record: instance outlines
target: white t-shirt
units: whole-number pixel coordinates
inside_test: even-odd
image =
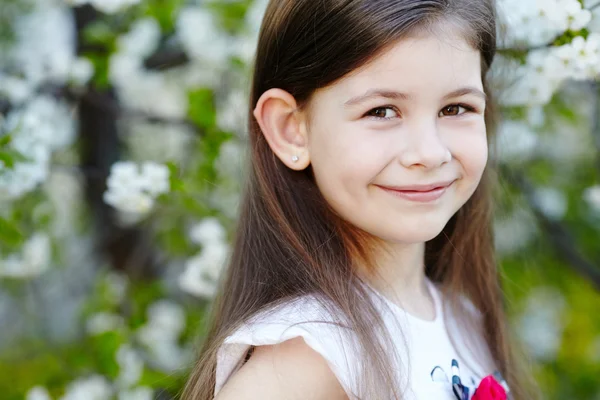
[[[405,362],[396,368],[400,381],[406,385],[405,400],[435,399],[440,400],[457,400],[452,391],[452,358],[459,362],[461,382],[469,388],[469,400],[483,377],[494,372],[489,353],[477,355],[477,360],[473,359],[468,351],[458,353],[450,340],[445,326],[442,293],[430,280],[425,279],[435,304],[436,318],[432,322],[415,317],[378,293],[374,297],[375,303],[392,338],[401,360],[410,360],[410,370]],[[226,339],[217,356],[215,396],[229,378],[243,363],[250,346],[271,345],[301,336],[307,344],[324,358],[344,389],[350,400],[356,399],[357,388],[356,365],[360,362],[355,355],[357,342],[348,330],[335,325],[314,321],[328,321],[327,314],[313,296],[303,296],[280,306],[271,312],[259,314],[242,326]],[[460,348],[465,340],[483,342],[479,337],[453,337]],[[474,369],[468,367],[466,360]]]

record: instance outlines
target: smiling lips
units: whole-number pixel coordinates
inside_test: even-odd
[[[455,181],[454,180],[425,185],[420,185],[404,186],[400,187],[396,186],[377,186],[389,193],[396,196],[413,201],[420,202],[430,202],[440,198]]]

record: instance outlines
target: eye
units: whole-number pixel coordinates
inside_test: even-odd
[[[383,106],[375,108],[366,113],[365,115],[377,120],[389,120],[395,118],[394,113],[399,114],[395,111],[395,107],[391,106],[387,105],[389,106]]]
[[[466,112],[474,112],[475,108],[467,105],[465,104],[453,104],[451,105],[445,106],[440,112],[440,116],[456,116],[464,114]]]

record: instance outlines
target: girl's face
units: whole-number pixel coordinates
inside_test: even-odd
[[[449,220],[470,197],[478,185],[487,162],[487,145],[484,112],[486,104],[481,77],[480,54],[459,37],[450,35],[442,39],[431,34],[401,40],[380,57],[362,69],[329,87],[316,91],[309,104],[310,118],[306,147],[318,186],[327,201],[342,218],[369,233],[391,243],[415,243],[427,241],[438,235]],[[432,187],[441,186],[446,188],[427,192]]]

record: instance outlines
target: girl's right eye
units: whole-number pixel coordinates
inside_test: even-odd
[[[369,117],[376,120],[390,120],[396,118],[392,113],[400,114],[394,109],[396,108],[390,105],[386,105],[388,106],[383,106],[375,108],[366,113],[365,116]],[[388,112],[390,111],[393,113]]]

